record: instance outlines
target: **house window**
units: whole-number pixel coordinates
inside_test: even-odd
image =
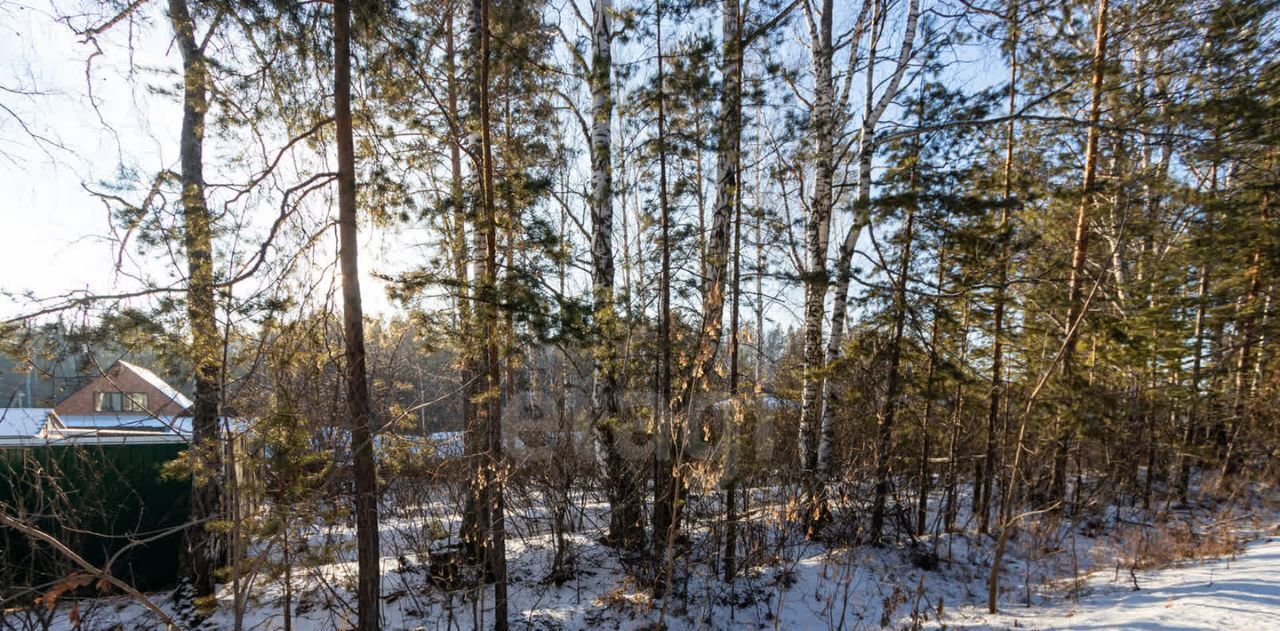
[[[98,392],[95,395],[95,412],[148,412],[148,393]]]

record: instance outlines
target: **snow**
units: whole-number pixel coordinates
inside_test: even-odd
[[[32,438],[40,432],[52,410],[47,408],[7,408],[0,408],[0,437]]]
[[[946,627],[953,629],[1157,629],[1175,630],[1194,629],[1280,629],[1280,539],[1268,538],[1256,542],[1234,557],[1180,567],[1136,574],[1139,589],[1134,591],[1132,578],[1125,571],[1116,576],[1104,571],[1091,576],[1087,584],[1092,594],[1076,602],[1064,602],[1034,608],[1014,607],[994,616],[971,607],[958,610],[946,619]]]
[[[67,430],[94,430],[98,431],[109,430],[126,430],[149,431],[183,434],[191,434],[191,417],[159,416],[144,414],[127,414],[101,413],[93,415],[59,415],[58,419]]]
[[[145,368],[130,363],[123,360],[118,360],[120,365],[130,370],[147,382],[164,396],[167,400],[175,403],[179,406],[185,409],[192,407],[193,402],[179,391],[175,389],[153,372]]]
[[[1001,578],[1000,615],[985,613],[986,587],[994,541],[972,531],[973,517],[962,509],[959,522],[967,531],[923,535],[917,542],[883,546],[830,547],[804,538],[798,529],[778,527],[780,505],[765,500],[784,489],[756,489],[751,503],[757,510],[740,518],[742,536],[768,534],[769,544],[731,585],[717,577],[713,524],[720,506],[715,493],[703,492],[690,498],[686,522],[692,543],[677,565],[670,597],[656,599],[635,575],[647,572],[643,565],[631,565],[599,541],[607,516],[605,504],[594,494],[576,495],[569,540],[574,570],[561,584],[547,581],[555,549],[547,500],[537,491],[508,497],[509,613],[513,629],[647,629],[660,621],[669,629],[860,629],[923,627],[957,629],[1121,629],[1280,628],[1280,538],[1272,539],[1278,515],[1274,501],[1226,506],[1174,507],[1160,525],[1145,523],[1142,509],[1110,506],[1081,519],[1057,518],[1026,522],[1010,544]],[[389,630],[490,628],[492,621],[493,587],[476,585],[448,590],[430,581],[427,554],[449,541],[434,533],[457,531],[456,500],[432,486],[393,487],[381,521],[383,628]],[[293,628],[302,631],[352,628],[354,619],[354,533],[350,523],[294,524]],[[1222,547],[1193,549],[1230,551],[1238,540],[1263,537],[1231,558],[1135,572],[1141,590],[1134,592],[1128,568],[1135,552],[1182,542],[1226,541]],[[78,615],[87,628],[157,629],[154,617],[134,601],[117,596],[79,601]],[[243,619],[243,629],[281,629],[283,584],[279,573],[259,573]],[[232,586],[223,584],[212,623],[219,628],[234,628]],[[70,604],[63,602],[52,629],[71,631]],[[167,612],[174,608],[168,592],[150,596]],[[280,561],[273,547],[256,548],[255,553]],[[400,493],[421,493],[414,502]],[[931,502],[933,516],[941,502]]]

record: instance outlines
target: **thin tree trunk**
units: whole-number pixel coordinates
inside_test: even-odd
[[[742,417],[741,407],[739,364],[740,342],[741,255],[742,203],[740,188],[736,188],[733,227],[733,271],[730,319],[729,366],[729,390],[731,415],[727,440],[725,474],[727,481],[725,493],[726,507],[725,542],[723,565],[724,580],[731,583],[736,575],[737,521],[735,498],[738,491],[737,468],[739,428]],[[734,170],[741,169],[739,163]]]
[[[823,0],[816,21],[810,15],[811,45],[814,72],[815,100],[813,112],[815,177],[814,194],[804,238],[807,260],[803,274],[805,290],[804,309],[803,381],[798,445],[801,453],[802,471],[810,506],[806,517],[811,525],[819,525],[825,513],[818,489],[819,429],[821,406],[821,390],[825,365],[822,342],[825,297],[828,289],[827,257],[832,206],[834,171],[834,89],[832,83],[832,0]],[[811,11],[807,2],[805,11]]]
[[[283,566],[283,584],[282,613],[283,631],[292,631],[293,603],[291,544],[289,538],[290,518],[285,514],[282,518],[282,537],[281,558]]]
[[[1156,479],[1156,448],[1158,443],[1156,433],[1156,412],[1152,408],[1151,402],[1144,401],[1145,397],[1140,393],[1139,388],[1135,388],[1134,397],[1139,403],[1143,403],[1143,428],[1147,434],[1147,476],[1143,478],[1142,507],[1143,511],[1149,511],[1151,504],[1152,487]]]
[[[927,529],[927,514],[931,480],[929,467],[930,447],[929,429],[933,424],[933,412],[937,366],[939,361],[938,348],[944,273],[945,252],[939,251],[937,260],[936,283],[929,343],[929,356],[925,383],[925,407],[921,422],[922,446],[918,469],[918,478],[919,486],[917,502],[917,535],[924,535]]]
[[[741,101],[742,55],[739,10],[739,0],[723,0],[722,27],[724,46],[722,73],[721,109],[718,124],[717,167],[717,190],[708,242],[699,343],[691,374],[674,406],[674,412],[687,418],[692,416],[695,396],[706,384],[714,370],[722,335],[726,280],[730,250],[730,229],[737,203],[739,184],[739,158],[742,126]]]
[[[633,321],[631,308],[633,296],[632,259],[630,247],[630,223],[628,219],[628,193],[631,189],[631,184],[628,177],[627,151],[620,151],[618,157],[618,165],[622,184],[619,193],[619,202],[618,207],[621,211],[621,218],[619,225],[621,236],[620,241],[622,249],[621,254],[621,263],[623,274],[620,302],[623,307],[623,319],[629,323]],[[614,122],[619,122],[619,135],[624,137],[626,128],[623,115],[618,114]],[[639,198],[641,194],[637,192],[632,196]]]
[[[875,10],[869,25],[873,33],[865,74],[865,107],[859,142],[857,190],[855,200],[855,218],[842,243],[838,256],[831,328],[824,360],[824,372],[840,358],[847,315],[848,290],[852,275],[851,265],[859,234],[870,223],[871,203],[871,168],[876,148],[875,133],[879,120],[898,93],[909,62],[912,57],[919,16],[918,0],[913,0],[909,3],[902,43],[894,69],[879,99],[874,99],[874,71],[878,39],[876,26],[882,5],[876,0],[864,4],[854,29],[853,41],[856,45],[867,25],[866,16],[869,6]],[[836,407],[838,403],[832,383],[822,375],[821,425],[818,431],[815,468],[819,479],[824,484],[832,473]],[[826,514],[825,489],[821,489],[811,513],[821,519]],[[826,209],[828,223],[831,208]]]
[[[874,496],[869,531],[869,539],[875,543],[880,542],[885,518],[887,499],[889,493],[892,457],[892,434],[897,415],[899,394],[901,388],[900,371],[902,344],[907,317],[906,292],[910,270],[916,210],[914,202],[908,204],[903,233],[903,247],[895,289],[894,304],[895,318],[893,336],[890,344],[884,406],[877,425],[874,452]]]
[[[453,229],[450,242],[457,293],[458,329],[463,332],[471,324],[471,301],[467,291],[469,284],[467,264],[469,254],[467,245],[465,200],[463,179],[462,156],[463,115],[460,111],[453,9],[454,5],[450,2],[445,19],[445,45],[444,58],[446,78],[446,89],[450,123],[449,146],[450,172],[450,198],[452,206]],[[464,368],[463,382],[472,375],[473,365]],[[465,407],[469,410],[471,404],[469,400]]]
[[[1089,123],[1085,151],[1085,159],[1081,200],[1076,213],[1075,232],[1069,288],[1064,350],[1061,360],[1061,369],[1067,387],[1074,387],[1074,355],[1080,327],[1074,325],[1081,312],[1089,236],[1089,210],[1096,194],[1096,175],[1099,149],[1101,108],[1105,77],[1108,33],[1107,26],[1109,0],[1097,0],[1095,47],[1092,63],[1091,96],[1088,119]],[[1055,501],[1063,498],[1065,489],[1066,461],[1072,431],[1059,415],[1049,498]]]
[[[670,413],[676,426],[671,434],[670,461],[672,484],[667,497],[660,498],[665,505],[670,499],[670,515],[663,515],[665,530],[655,530],[655,538],[662,532],[666,541],[663,556],[667,556],[679,528],[683,501],[679,498],[686,483],[679,471],[686,425],[689,419],[696,417],[697,404],[696,397],[705,388],[714,369],[722,335],[726,277],[728,270],[730,227],[737,201],[739,182],[738,170],[741,134],[741,77],[742,56],[738,0],[723,0],[722,23],[724,50],[722,65],[723,80],[717,152],[717,192],[708,241],[700,332],[692,369],[679,394],[670,404]],[[668,573],[672,567],[668,559],[664,564]]]
[[[1268,358],[1266,352],[1268,348],[1268,339],[1267,334],[1271,313],[1272,296],[1275,288],[1269,284],[1267,288],[1263,293],[1263,302],[1258,326],[1257,355],[1254,361],[1254,372],[1250,392],[1250,396],[1256,396],[1258,388],[1263,377]]]
[[[706,201],[704,193],[706,177],[704,170],[704,153],[700,148],[694,152],[693,188],[694,194],[694,200],[697,210],[697,241],[699,266],[698,271],[698,279],[708,279],[708,243]],[[709,130],[703,129],[703,119],[701,115],[693,116],[694,132],[694,137],[701,140]],[[695,93],[692,97],[689,109],[693,112],[702,112],[702,102]]]
[[[351,108],[350,67],[350,0],[334,0],[335,110],[338,168],[340,249],[339,254],[342,283],[347,404],[350,422],[354,476],[358,579],[357,584],[358,630],[373,631],[380,628],[380,566],[376,466],[373,449],[374,426],[367,384],[363,321],[357,254],[356,197],[355,163]]]
[[[1024,444],[1027,415],[1024,414],[1020,426],[1011,467],[1009,484],[1006,490],[1006,496],[1002,506],[1002,514],[1007,512],[1010,517],[1002,520],[1000,532],[997,538],[996,547],[993,556],[991,569],[988,578],[988,613],[995,614],[998,610],[999,576],[1008,540],[1012,535],[1016,525],[1016,520],[1013,515],[1018,498],[1018,477]]]
[[[998,228],[999,250],[997,262],[997,281],[993,298],[992,359],[986,437],[986,446],[981,479],[977,482],[975,490],[979,534],[985,534],[989,529],[990,509],[997,452],[996,435],[1002,390],[1004,318],[1009,269],[1010,207],[1013,202],[1012,191],[1012,174],[1015,138],[1015,115],[1017,88],[1019,21],[1017,0],[1011,0],[1009,7],[1010,67],[1010,83],[1008,91],[1007,108],[1010,119],[1006,128],[1006,139],[1002,202]]]
[[[1248,409],[1254,348],[1256,340],[1257,317],[1255,313],[1261,290],[1261,277],[1264,253],[1258,249],[1254,254],[1252,262],[1248,272],[1249,282],[1248,288],[1241,304],[1239,328],[1241,339],[1235,369],[1234,397],[1232,410],[1233,438],[1229,444],[1222,465],[1220,480],[1234,472],[1236,463],[1233,458],[1234,438],[1242,427],[1247,424],[1249,413]],[[1270,194],[1263,193],[1261,216],[1264,224],[1269,217]]]
[[[1197,305],[1193,336],[1194,341],[1191,374],[1191,401],[1187,414],[1187,419],[1181,448],[1178,484],[1178,494],[1183,503],[1187,502],[1193,456],[1192,452],[1196,445],[1196,436],[1199,431],[1199,422],[1202,374],[1204,356],[1205,330],[1209,296],[1211,267],[1206,260],[1201,265],[1197,294]],[[1216,193],[1217,183],[1217,165],[1211,167],[1211,194]],[[1208,225],[1212,229],[1212,217],[1206,217]]]
[[[498,224],[496,215],[489,90],[491,61],[490,0],[472,0],[478,4],[479,57],[478,82],[480,189],[483,209],[484,269],[480,307],[482,314],[486,376],[482,425],[486,439],[486,457],[483,462],[481,475],[484,488],[482,495],[487,504],[486,543],[486,569],[494,582],[494,628],[498,631],[506,631],[508,624],[507,584],[505,549],[505,508],[503,486],[506,472],[502,454],[502,427],[501,364],[498,345],[498,299],[497,238]]]
[[[665,589],[666,559],[669,539],[672,535],[676,504],[679,500],[676,491],[674,451],[679,439],[672,415],[672,370],[670,283],[671,279],[670,256],[670,223],[671,215],[667,187],[667,154],[665,114],[665,74],[662,32],[662,0],[655,0],[656,45],[657,49],[657,108],[659,179],[658,190],[661,226],[658,332],[659,357],[657,381],[658,403],[654,412],[657,417],[654,430],[654,501],[652,515],[653,532],[652,553],[655,595],[664,595]]]
[[[964,405],[964,384],[962,379],[957,379],[953,399],[949,425],[951,429],[948,450],[948,473],[946,499],[944,510],[944,522],[948,531],[954,530],[956,526],[958,507],[959,458],[961,425],[961,416]],[[970,298],[966,293],[964,298],[959,336],[960,346],[958,366],[966,366],[968,351],[968,331],[972,310]]]
[[[454,226],[451,236],[451,244],[458,305],[458,332],[460,340],[459,355],[462,402],[464,460],[474,463],[483,449],[477,425],[476,400],[479,394],[478,379],[480,359],[476,350],[472,304],[475,297],[471,289],[468,263],[470,256],[467,240],[466,224],[469,218],[474,221],[475,211],[467,212],[464,190],[462,161],[464,116],[460,108],[454,32],[453,6],[451,3],[446,18],[445,43],[446,89],[451,121],[450,156],[451,194]],[[481,546],[482,511],[474,494],[468,491],[465,498],[460,529],[460,538],[472,563],[478,563],[483,555]],[[480,237],[479,231],[474,231],[474,237]]]
[[[756,172],[754,197],[755,203],[754,213],[755,253],[755,294],[756,362],[754,373],[755,391],[757,395],[764,392],[765,367],[765,349],[766,341],[763,286],[763,280],[766,270],[763,223],[764,210],[761,200],[763,168],[757,168]],[[761,155],[760,146],[760,132],[761,122],[760,107],[757,105],[756,127],[757,125],[756,156]]]
[[[611,127],[613,106],[611,83],[611,0],[597,0],[594,4],[593,53],[590,80],[592,99],[591,155],[592,159],[592,271],[596,345],[593,356],[592,416],[597,438],[601,445],[606,491],[610,505],[610,520],[607,541],[626,550],[636,550],[643,542],[640,490],[636,482],[639,477],[618,445],[623,425],[618,397],[619,323],[614,303],[613,190]]]

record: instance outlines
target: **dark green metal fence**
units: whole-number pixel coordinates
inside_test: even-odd
[[[180,443],[140,444],[104,444],[78,443],[0,447],[0,501],[9,516],[22,515],[31,523],[53,535],[98,568],[110,562],[110,572],[141,590],[171,589],[176,583],[182,534],[175,529],[188,520],[190,481],[182,479],[162,478],[161,466],[177,457],[187,447]],[[5,606],[19,606],[54,583],[79,570],[64,555],[22,533],[0,526],[0,601]]]

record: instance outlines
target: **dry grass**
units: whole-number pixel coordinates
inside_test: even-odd
[[[1137,525],[1124,528],[1116,535],[1116,544],[1113,549],[1116,566],[1133,570],[1143,570],[1167,567],[1186,560],[1221,557],[1236,554],[1243,546],[1243,541],[1238,532],[1239,522],[1221,515],[1208,530],[1198,531],[1188,522],[1166,522],[1152,526]]]
[[[596,597],[593,602],[596,606],[626,610],[630,610],[637,614],[652,608],[652,599],[650,594],[645,590],[631,577],[626,577],[619,586]]]

